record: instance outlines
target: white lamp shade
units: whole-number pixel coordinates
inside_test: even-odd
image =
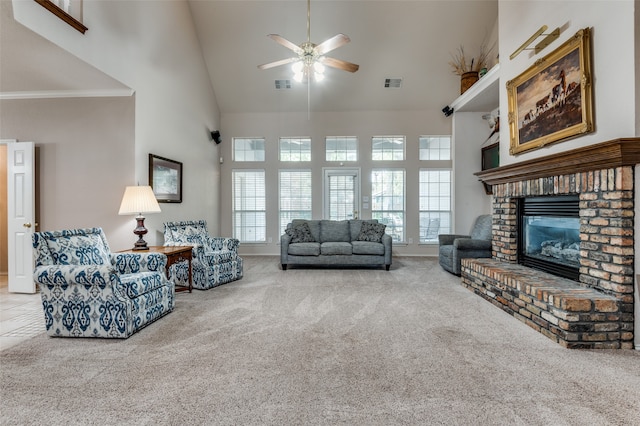
[[[150,186],[128,186],[125,190],[118,215],[128,215],[146,213],[158,213],[162,211]]]

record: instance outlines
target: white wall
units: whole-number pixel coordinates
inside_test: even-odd
[[[136,94],[134,118],[135,122],[134,175],[130,173],[131,167],[116,163],[110,173],[129,177],[121,186],[148,183],[148,153],[160,155],[183,163],[183,204],[161,204],[162,213],[148,216],[145,223],[149,231],[145,239],[151,244],[162,244],[162,223],[169,220],[204,219],[208,221],[211,232],[217,234],[219,230],[219,179],[218,148],[209,139],[209,130],[220,129],[219,111],[196,36],[188,3],[183,1],[134,1],[130,2],[92,1],[84,3],[84,22],[90,29],[82,35],[33,1],[14,0],[14,16],[19,22],[134,90]],[[113,219],[123,225],[119,237],[128,237],[129,217],[117,217]],[[72,166],[62,157],[56,166],[57,170]],[[21,141],[26,138],[16,135]]]
[[[501,88],[505,87],[506,82],[516,77],[528,68],[537,60],[545,56],[571,37],[579,30],[586,27],[592,27],[592,64],[594,103],[595,132],[587,135],[514,156],[509,155],[509,130],[506,119],[501,128],[501,166],[552,154],[621,137],[627,137],[636,135],[636,100],[635,57],[629,52],[634,52],[634,0],[562,1],[551,2],[535,0],[525,1],[499,0],[499,19],[501,74]],[[550,30],[560,27],[561,33],[559,38],[537,55],[533,55],[532,51],[525,51],[511,61],[508,57],[545,23]],[[503,89],[500,94],[501,115],[507,117],[507,92]],[[539,38],[532,46],[543,39]]]
[[[311,168],[313,172],[313,218],[322,218],[322,175],[322,167],[340,167],[339,164],[325,162],[325,136],[356,136],[360,142],[359,162],[344,163],[344,167],[359,167],[361,171],[361,196],[370,196],[370,172],[373,167],[393,167],[406,169],[406,208],[405,239],[413,238],[414,243],[410,245],[394,244],[394,254],[423,255],[437,255],[437,245],[419,245],[418,200],[418,172],[420,167],[425,167],[424,162],[418,161],[418,136],[423,135],[449,135],[451,131],[451,120],[438,111],[390,112],[343,112],[337,113],[312,111],[309,120],[306,112],[287,114],[222,114],[223,140],[221,145],[224,162],[222,166],[221,230],[223,235],[232,235],[232,212],[231,171],[235,168],[258,168],[266,170],[267,186],[267,238],[272,238],[272,244],[241,244],[241,251],[247,254],[279,254],[278,193],[278,169],[295,168]],[[312,164],[299,164],[279,163],[277,156],[278,138],[287,136],[310,136],[312,140]],[[406,161],[371,163],[371,137],[381,135],[406,135]],[[269,155],[264,163],[233,163],[232,158],[232,137],[266,137]],[[371,218],[371,209],[361,211],[360,218]]]
[[[38,152],[38,178],[39,201],[38,230],[45,231],[74,228],[99,227],[104,229],[112,249],[116,250],[129,248],[135,241],[133,217],[118,217],[118,210],[125,186],[134,179],[134,114],[135,102],[133,97],[116,98],[90,98],[23,100],[1,100],[0,105],[2,112],[2,125],[0,129],[0,139],[17,139],[21,141],[35,141]]]

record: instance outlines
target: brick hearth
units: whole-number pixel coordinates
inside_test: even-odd
[[[462,284],[560,344],[572,348],[633,348],[634,232],[634,164],[640,163],[640,139],[621,139],[478,173],[481,180],[493,186],[493,259],[464,260],[462,266]],[[518,265],[516,199],[521,197],[578,194],[580,201],[580,271],[579,283]]]

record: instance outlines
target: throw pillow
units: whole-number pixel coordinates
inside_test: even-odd
[[[381,242],[382,237],[385,233],[386,225],[378,223],[368,222],[363,222],[361,228],[360,233],[357,238],[358,241]]]
[[[303,223],[296,226],[285,230],[286,234],[291,237],[291,243],[312,242],[316,242],[307,223]]]

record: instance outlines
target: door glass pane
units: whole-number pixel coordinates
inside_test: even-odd
[[[354,218],[356,181],[356,177],[352,175],[328,175],[329,189],[329,220],[346,220]]]

